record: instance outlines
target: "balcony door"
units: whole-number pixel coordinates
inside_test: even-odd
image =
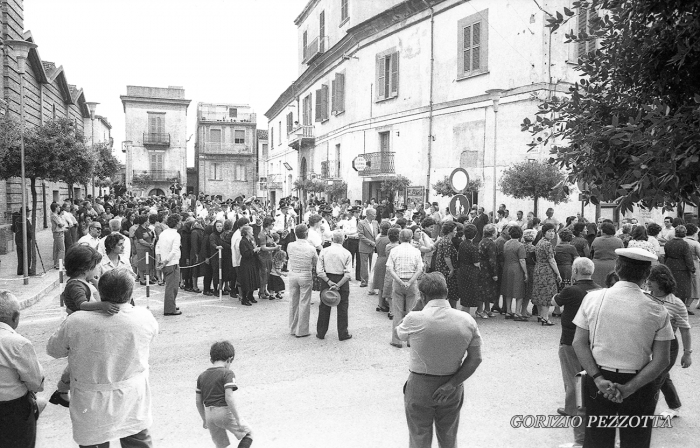
[[[389,172],[390,160],[389,154],[390,150],[390,131],[384,132],[379,132],[380,144],[380,168],[382,173]]]
[[[302,124],[305,126],[310,126],[312,123],[312,102],[311,93],[303,99],[303,109]]]
[[[160,136],[165,133],[164,128],[164,114],[148,113],[148,119],[149,133],[151,136],[153,141],[159,141]]]
[[[164,170],[164,153],[150,153],[150,170],[159,174]]]

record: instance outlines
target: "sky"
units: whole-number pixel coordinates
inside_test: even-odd
[[[69,83],[83,89],[86,100],[98,102],[96,114],[104,116],[110,121],[117,155],[122,158],[121,143],[125,138],[125,121],[120,95],[126,95],[126,85],[161,87],[184,86],[186,99],[192,100],[188,110],[187,137],[196,132],[196,103],[201,102],[249,104],[257,114],[258,128],[267,129],[267,120],[263,115],[278,97],[298,77],[297,30],[294,21],[309,0],[24,0],[24,28],[32,33],[41,58],[63,66]],[[188,142],[188,166],[194,166],[194,137]]]

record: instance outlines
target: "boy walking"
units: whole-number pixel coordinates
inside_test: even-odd
[[[227,430],[240,440],[238,448],[249,448],[253,442],[251,429],[239,416],[235,403],[233,392],[238,389],[234,373],[229,369],[235,356],[235,349],[229,341],[221,341],[213,344],[210,350],[210,358],[213,366],[198,376],[196,394],[196,405],[203,422],[203,428],[208,429],[217,448],[224,448],[230,445]]]

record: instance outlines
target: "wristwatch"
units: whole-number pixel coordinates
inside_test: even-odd
[[[691,349],[684,349],[684,352],[690,354],[694,353],[693,352],[693,350]]]
[[[599,372],[591,376],[593,380],[594,380],[599,377],[603,375],[601,371],[599,371]]]

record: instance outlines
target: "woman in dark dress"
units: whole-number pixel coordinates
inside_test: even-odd
[[[533,285],[534,269],[536,264],[535,247],[533,242],[537,235],[537,231],[533,229],[526,229],[523,233],[523,243],[526,255],[525,259],[528,279],[525,283],[525,295],[520,312],[521,316],[528,318],[537,312],[536,305],[533,305],[533,309],[532,313],[528,313],[528,306],[532,298]]]
[[[275,244],[272,235],[275,219],[268,216],[263,220],[260,232],[256,236],[260,250],[258,254],[259,270],[259,279],[260,289],[258,295],[259,298],[266,298],[270,300],[274,300],[274,296],[269,292],[268,283],[272,266],[272,253],[281,247]]]
[[[223,251],[225,243],[222,236],[224,228],[224,223],[221,221],[216,221],[214,225],[214,229],[209,238],[209,249],[211,254],[215,254],[216,255],[210,259],[210,264],[214,281],[213,285],[214,295],[218,295],[219,288],[222,287],[222,281],[227,278],[223,275],[223,262],[222,265],[222,279],[219,278],[219,261],[218,250],[222,248],[222,262],[223,260]],[[230,251],[230,244],[227,245]]]
[[[382,221],[379,226],[380,234],[376,241],[375,249],[377,256],[373,270],[373,280],[372,285],[378,292],[378,303],[376,309],[377,312],[389,312],[390,310],[387,299],[383,294],[383,289],[386,272],[386,264],[388,257],[386,251],[386,247],[390,242],[388,235],[388,231],[391,225],[388,221]]]
[[[499,293],[498,288],[497,255],[497,249],[495,241],[497,230],[494,224],[489,224],[484,227],[482,239],[479,244],[480,269],[478,294],[479,306],[476,313],[476,317],[487,318],[497,316],[491,310],[491,304],[498,300]]]
[[[480,262],[478,248],[473,242],[477,234],[477,229],[475,225],[471,224],[464,224],[464,240],[460,245],[458,253],[458,277],[460,304],[468,312],[471,314],[471,308],[479,307],[478,294],[479,284]]]
[[[221,238],[223,242],[222,257],[222,273],[224,288],[224,294],[230,293],[231,289],[230,283],[233,277],[232,254],[231,242],[234,231],[232,230],[234,223],[231,219],[225,219],[223,231],[221,234]]]
[[[684,239],[687,233],[687,228],[683,225],[675,226],[675,237],[665,244],[665,264],[671,271],[676,281],[676,296],[684,302],[687,308],[692,301],[691,296],[691,282],[692,276],[695,272],[695,268],[690,247]]]
[[[237,280],[240,285],[242,293],[241,301],[244,306],[249,306],[253,303],[257,302],[253,296],[254,291],[258,288],[259,280],[256,265],[256,259],[260,248],[255,245],[252,226],[244,225],[241,229],[241,239],[239,247],[241,255],[241,264],[238,270]]]
[[[192,225],[190,240],[190,260],[191,266],[197,265],[204,260],[201,256],[204,239],[203,220],[200,218],[195,221]],[[201,265],[182,270],[183,274],[190,277],[190,281],[191,291],[197,293],[201,292],[197,285],[200,274],[204,271]]]
[[[447,281],[448,295],[447,299],[453,308],[456,308],[456,303],[459,298],[458,291],[459,288],[458,277],[455,272],[458,266],[458,253],[453,244],[452,239],[454,235],[456,226],[454,222],[449,221],[444,223],[441,229],[442,237],[439,241],[434,255],[435,259],[435,270],[442,273]]]
[[[190,250],[191,226],[194,218],[187,218],[187,220],[183,222],[178,232],[181,238],[181,252],[179,264],[181,269],[190,265],[190,259],[191,255]],[[185,276],[181,276],[181,287],[186,291],[191,291],[192,287],[190,279]]]

